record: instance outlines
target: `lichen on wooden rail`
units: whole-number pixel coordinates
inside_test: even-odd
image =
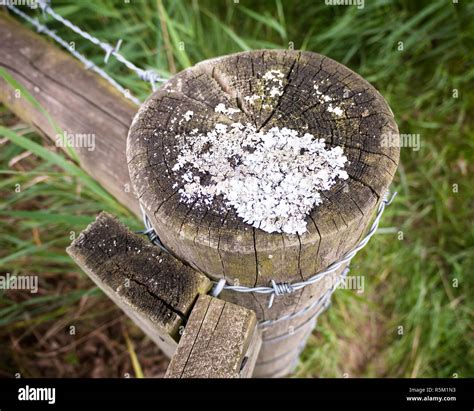
[[[131,232],[115,218],[106,213],[101,213],[93,223],[89,225],[71,245],[66,251],[75,261],[104,292],[126,312],[168,355],[172,355],[179,337],[179,332],[199,294],[206,294],[212,285],[207,277],[184,265],[149,243],[142,237]]]

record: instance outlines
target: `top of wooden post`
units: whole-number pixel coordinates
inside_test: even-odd
[[[388,188],[398,164],[399,148],[387,143],[387,136],[398,136],[398,131],[391,110],[376,89],[358,75],[344,66],[324,56],[309,52],[278,50],[263,50],[235,54],[205,61],[183,71],[172,78],[143,104],[133,122],[128,136],[127,155],[131,179],[137,194],[162,242],[177,256],[214,278],[226,278],[229,283],[251,286],[268,285],[270,280],[283,281],[296,281],[307,278],[334,261],[355,244],[378,202]],[[321,193],[322,203],[314,207],[305,220],[305,232],[268,232],[244,221],[221,194],[203,201],[192,196],[183,199],[183,186],[192,180],[191,166],[184,161],[177,167],[184,149],[192,150],[194,136],[216,131],[222,143],[226,145],[226,132],[219,134],[219,124],[229,128],[236,123],[254,127],[255,131],[267,132],[273,128],[295,130],[300,137],[309,132],[314,139],[324,138],[328,148],[340,146],[348,161],[344,166],[348,179],[338,178],[330,188]],[[199,174],[201,183],[206,184],[211,177],[204,172]],[[213,147],[203,145],[200,156]],[[228,162],[240,162],[239,158],[227,158]]]

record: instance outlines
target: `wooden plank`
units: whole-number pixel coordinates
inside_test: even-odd
[[[69,135],[90,134],[95,137],[95,146],[93,150],[88,147],[74,147],[80,161],[80,166],[123,204],[140,216],[140,211],[130,183],[129,173],[126,164],[126,138],[131,121],[137,110],[136,106],[96,74],[85,69],[83,64],[69,54],[30,29],[7,15],[4,11],[0,9],[0,66],[8,71],[30,94],[34,96],[62,130]],[[30,103],[23,94],[16,95],[16,91],[0,77],[0,101],[21,119],[31,125],[43,135],[55,143],[57,138],[57,132],[44,114]]]
[[[167,378],[246,378],[252,375],[261,342],[260,333],[256,325],[256,316],[254,312],[243,307],[212,297],[201,295],[192,311],[179,344],[176,352],[171,361],[165,376]]]
[[[94,282],[148,335],[162,348],[167,355],[173,355],[179,336],[179,329],[184,323],[198,295],[207,293],[212,286],[208,278],[176,260],[153,245],[145,238],[131,232],[115,218],[104,211],[80,235],[67,250],[69,254]]]

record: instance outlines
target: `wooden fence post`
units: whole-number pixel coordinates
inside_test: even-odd
[[[314,53],[296,51],[264,50],[236,54],[205,61],[176,75],[155,92],[140,109],[131,126],[127,146],[127,156],[132,184],[155,230],[163,243],[172,253],[215,280],[224,279],[230,284],[250,287],[271,285],[272,279],[278,283],[292,283],[305,280],[337,260],[355,246],[363,234],[392,179],[398,163],[399,148],[384,143],[384,135],[398,133],[392,112],[380,94],[368,83],[352,71],[330,59]],[[219,195],[203,205],[197,202],[186,203],[180,195],[189,169],[175,168],[187,135],[203,135],[214,130],[217,123],[229,126],[235,122],[252,124],[257,130],[284,127],[325,138],[329,146],[341,146],[350,163],[346,168],[349,178],[323,193],[323,203],[314,209],[307,219],[307,231],[303,234],[269,233],[245,223]],[[255,370],[255,376],[283,376],[291,372],[305,339],[314,325],[311,311],[302,316],[270,324],[263,329],[263,344]],[[268,295],[225,290],[220,297],[255,311],[259,320],[274,320],[299,311],[322,297],[345,267],[322,281],[287,295],[276,297],[272,307],[268,308]],[[277,75],[279,81],[270,85],[265,82]],[[227,144],[224,136],[221,144]]]

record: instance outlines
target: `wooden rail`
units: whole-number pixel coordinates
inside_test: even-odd
[[[257,327],[257,320],[254,312],[243,307],[208,296],[199,296],[198,300],[192,311],[174,357],[172,359],[165,376],[167,378],[247,378],[252,376],[261,344],[261,334]]]
[[[6,69],[41,105],[50,115],[62,130],[69,134],[93,134],[95,138],[95,150],[89,150],[87,146],[75,148],[80,160],[80,166],[123,204],[131,210],[140,215],[137,201],[132,189],[126,162],[126,138],[131,121],[138,108],[101,78],[88,70],[79,62],[66,52],[59,49],[0,10],[0,66]],[[40,110],[20,95],[0,77],[0,101],[19,117],[51,141],[56,142],[57,134],[53,126]]]
[[[185,322],[199,294],[205,294],[211,289],[211,283],[207,277],[184,265],[155,246],[141,236],[133,233],[109,214],[101,213],[93,223],[83,231],[67,250],[70,256],[109,297],[153,339],[168,356],[173,355],[179,338],[180,328]]]

